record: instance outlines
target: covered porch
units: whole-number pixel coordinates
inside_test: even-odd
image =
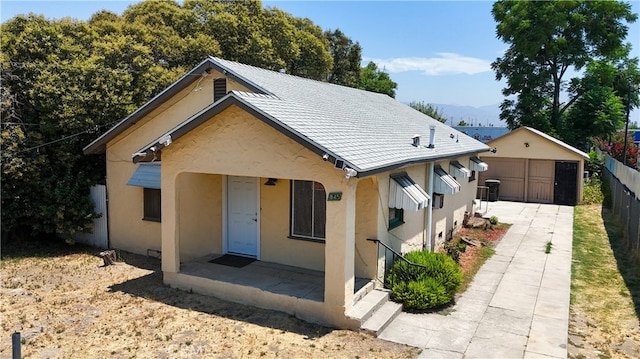
[[[227,264],[219,264],[211,261],[222,258],[223,254],[210,254],[181,263],[180,273],[164,273],[165,282],[170,285],[184,290],[213,295],[222,299],[290,313],[307,320],[322,321],[318,314],[322,312],[321,308],[324,304],[325,286],[325,272],[258,260],[248,260],[248,264],[235,266]],[[354,303],[374,288],[374,280],[356,277],[354,281]]]

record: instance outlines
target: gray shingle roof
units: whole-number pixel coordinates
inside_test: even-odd
[[[408,164],[483,152],[489,150],[488,146],[397,101],[389,96],[303,78],[212,57],[207,59],[215,67],[259,93],[234,91],[222,100],[206,108],[167,133],[174,140],[221,110],[214,108],[238,104],[271,125],[318,153],[327,153],[344,161],[361,174],[372,173]],[[436,127],[435,148],[427,148],[431,124]],[[421,147],[412,146],[413,135],[421,135]],[[140,150],[145,151],[157,143],[157,141]]]
[[[302,78],[220,59],[212,58],[228,70],[241,77],[248,79],[274,96],[258,96],[242,92],[236,92],[237,96],[250,103],[305,137],[347,161],[359,172],[365,172],[402,163],[457,156],[461,154],[482,152],[488,150],[487,146],[441,123],[386,95]],[[421,144],[428,145],[430,124],[436,126],[435,149],[412,146],[413,135],[421,135]]]

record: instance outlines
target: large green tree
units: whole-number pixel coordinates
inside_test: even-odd
[[[397,87],[397,83],[390,78],[389,74],[382,70],[373,62],[369,62],[365,67],[361,69],[360,75],[357,87],[364,90],[374,92],[390,95],[388,96],[395,98],[395,91]]]
[[[333,66],[327,78],[328,82],[356,88],[360,77],[361,65],[361,47],[358,42],[354,43],[341,30],[337,29],[333,31],[326,30],[325,35],[330,44],[330,52],[333,58]]]
[[[570,80],[566,79],[567,74],[578,73],[595,60],[601,60],[615,63],[626,60],[631,45],[624,43],[628,30],[628,24],[636,21],[637,15],[632,13],[629,4],[617,1],[593,1],[572,0],[568,1],[498,1],[493,4],[492,13],[497,23],[497,37],[510,45],[504,55],[491,64],[497,79],[508,82],[502,93],[507,97],[501,105],[501,118],[505,120],[511,129],[524,125],[533,127],[556,136],[561,136],[563,132],[563,114],[588,91],[589,87],[582,86],[579,75]],[[563,95],[570,96],[563,102]],[[562,93],[568,87],[570,91]]]
[[[32,14],[14,17],[1,25],[0,50],[1,88],[0,97],[2,179],[1,184],[3,238],[6,234],[63,233],[69,234],[87,230],[95,216],[89,195],[89,186],[105,180],[104,156],[82,156],[82,148],[122,118],[147,101],[207,56],[212,55],[274,70],[284,69],[291,74],[325,81],[334,67],[328,39],[322,29],[307,19],[296,18],[276,8],[263,9],[261,1],[237,1],[185,0],[181,5],[175,1],[146,1],[132,5],[120,16],[108,11],[97,12],[87,21],[67,19],[55,20]]]

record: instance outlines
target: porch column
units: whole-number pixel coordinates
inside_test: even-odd
[[[168,175],[163,168],[161,171],[161,217],[162,255],[161,254],[162,262],[161,264],[163,272],[171,272],[175,273],[179,271],[179,259],[178,230],[177,226],[179,222],[177,207],[177,193],[175,176]]]
[[[327,315],[332,322],[343,321],[345,312],[352,307],[354,294],[354,265],[355,243],[356,195],[357,179],[352,177],[342,188],[343,192],[340,201],[327,201],[325,257],[325,284],[324,301]]]

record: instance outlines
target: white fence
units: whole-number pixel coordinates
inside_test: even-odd
[[[630,167],[624,165],[620,162],[614,159],[608,155],[605,155],[605,166],[607,170],[632,192],[635,194],[636,199],[640,199],[640,171],[634,169]]]
[[[92,233],[78,233],[74,235],[74,240],[77,242],[100,248],[108,248],[108,230],[107,207],[106,185],[96,185],[91,188],[91,197],[95,205],[95,212],[101,215],[100,217],[94,220]]]
[[[606,171],[603,171],[604,176],[609,183],[611,199],[611,208],[614,215],[622,226],[624,234],[623,242],[627,256],[633,259],[640,261],[640,172],[624,165],[607,155],[605,158]]]

